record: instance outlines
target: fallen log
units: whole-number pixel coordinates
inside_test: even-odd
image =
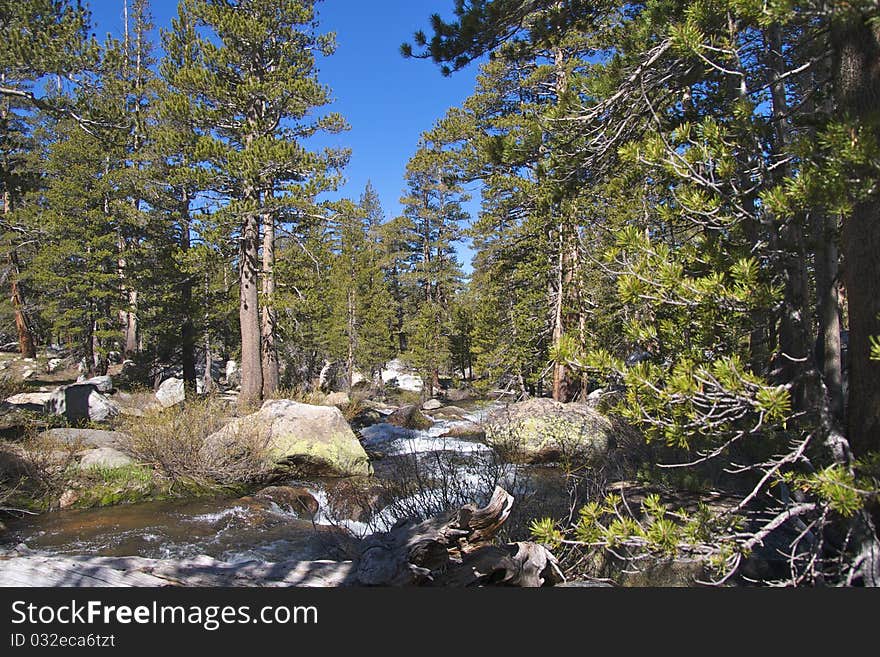
[[[453,587],[495,585],[534,587],[563,583],[564,579],[554,556],[543,545],[527,542],[493,545],[495,536],[509,516],[514,500],[504,489],[496,488],[489,503],[483,509],[469,504],[455,511],[419,523],[400,521],[390,531],[366,537],[356,548],[354,561],[223,562],[206,556],[179,560],[132,557],[54,556],[34,553],[22,547],[0,558],[0,586],[78,587],[83,586],[291,586],[312,587],[357,586],[448,586]]]

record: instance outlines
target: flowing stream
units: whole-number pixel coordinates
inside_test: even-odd
[[[505,463],[492,449],[475,439],[442,437],[444,433],[464,422],[481,422],[486,409],[471,412],[460,421],[438,420],[426,431],[409,431],[383,422],[361,430],[364,446],[373,458],[375,476],[354,486],[346,479],[291,480],[279,483],[306,488],[319,503],[319,512],[310,518],[272,504],[253,504],[253,498],[180,500],[141,503],[91,509],[59,511],[10,521],[0,549],[24,543],[30,549],[49,554],[84,554],[100,556],[140,556],[154,558],[185,558],[203,554],[226,561],[343,559],[341,534],[360,536],[389,529],[400,517],[424,517],[470,502],[485,503],[496,485],[502,485],[518,499],[510,525],[515,538],[523,538],[528,518],[538,515],[557,515],[565,510],[567,499],[560,473],[551,469]]]

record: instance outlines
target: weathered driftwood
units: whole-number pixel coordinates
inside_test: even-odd
[[[455,586],[467,586],[485,584],[504,584],[518,586],[540,586],[556,584],[564,580],[555,558],[545,547],[534,543],[517,543],[504,546],[491,546],[491,541],[509,516],[513,503],[513,496],[497,486],[489,503],[481,509],[468,504],[457,511],[416,524],[407,521],[399,523],[388,532],[367,537],[360,552],[355,576],[359,584],[401,586],[427,584]]]
[[[491,542],[510,514],[514,498],[501,488],[496,488],[488,506],[480,508],[468,504],[458,510],[420,523],[400,522],[388,532],[369,536],[360,544],[356,561],[304,561],[227,563],[206,556],[179,560],[125,557],[49,556],[22,549],[0,558],[0,586],[301,586],[305,587],[434,585],[459,587],[479,585],[546,586],[561,583],[564,579],[552,554],[543,546],[533,543],[517,543],[499,546]]]

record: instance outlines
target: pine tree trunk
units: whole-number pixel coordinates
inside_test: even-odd
[[[261,398],[263,390],[260,315],[259,311],[258,264],[260,220],[256,212],[259,200],[256,191],[252,189],[246,193],[245,198],[251,201],[242,222],[239,257],[239,271],[240,293],[239,315],[241,339],[241,390],[238,404],[245,406],[257,401]]]
[[[800,212],[781,226],[779,233],[773,232],[771,242],[779,256],[784,282],[783,306],[778,330],[779,354],[776,365],[777,383],[793,383],[792,395],[795,409],[804,411],[807,406],[807,387],[803,375],[810,363],[810,345],[812,341],[808,324],[809,312],[809,288],[806,267],[806,251],[803,224],[807,218]],[[779,24],[775,23],[767,28],[765,36],[775,138],[775,149],[778,154],[789,152],[790,139],[787,121],[789,112],[784,81],[785,63],[783,56],[782,30]],[[784,166],[779,169],[779,177],[787,177],[790,173],[790,167]]]
[[[9,275],[11,290],[11,300],[16,328],[18,336],[19,350],[20,354],[27,358],[36,358],[36,346],[31,327],[24,309],[24,299],[19,280],[20,269],[16,252],[13,248],[7,255],[9,267]],[[4,189],[3,196],[3,211],[4,217],[11,212],[11,201],[8,189]],[[5,118],[5,110],[2,117]]]
[[[138,299],[138,294],[137,290],[130,289],[128,293],[128,301],[130,310],[127,313],[125,352],[126,355],[133,355],[137,353],[139,342]]]
[[[83,358],[84,370],[82,374],[88,378],[93,377],[95,370],[95,359],[94,330],[95,326],[93,313],[90,312],[89,316],[88,327],[84,337],[83,348],[84,354]]]
[[[880,336],[880,216],[880,204],[876,196],[856,203],[843,225],[842,240],[849,321],[849,380],[847,416],[849,440],[854,456],[861,456],[872,450],[880,449],[880,362],[870,360],[870,340],[872,336]],[[870,24],[866,16],[853,12],[852,16],[839,18],[832,23],[831,36],[836,97],[841,118],[868,130],[871,139],[877,139],[880,128],[876,110],[880,105],[880,25]]]
[[[108,351],[107,338],[100,337],[101,329],[100,322],[103,319],[109,323],[112,316],[109,305],[109,301],[104,301],[101,305],[94,327],[93,336],[94,374],[98,376],[103,376],[107,374],[109,363],[107,355]]]
[[[819,324],[819,336],[817,343],[818,366],[827,390],[829,407],[836,420],[842,423],[844,419],[844,402],[842,370],[838,281],[838,271],[837,222],[832,216],[820,211],[816,211],[813,218],[815,242],[814,251],[817,304]]]
[[[204,338],[205,358],[205,369],[203,377],[203,389],[205,394],[211,393],[214,387],[214,382],[212,377],[213,363],[213,357],[211,351],[211,346],[210,335],[206,330]]]
[[[36,358],[36,345],[29,322],[24,310],[24,302],[19,280],[19,268],[17,256],[14,250],[8,253],[9,274],[11,289],[11,300],[16,328],[18,336],[19,351],[21,355],[27,358]]]
[[[347,325],[348,349],[346,367],[347,365],[346,378],[346,385],[349,392],[352,390],[354,373],[354,354],[355,332],[355,314],[353,292],[350,288],[347,295]]]
[[[132,288],[127,276],[127,265],[126,252],[128,248],[125,237],[120,229],[117,236],[117,272],[120,282],[120,290],[126,301],[126,307],[118,312],[124,337],[123,352],[126,358],[135,355],[138,350],[138,323],[137,314],[138,294],[136,290]],[[139,201],[135,198],[132,203],[135,213],[139,208]]]
[[[196,378],[195,355],[196,332],[193,320],[193,283],[190,274],[184,274],[181,283],[181,300],[183,315],[181,330],[181,341],[183,378],[185,389],[190,392],[196,392]],[[180,245],[185,257],[191,246],[190,233],[190,203],[188,195],[185,191],[180,208]]]
[[[207,272],[204,273],[204,293],[206,302],[204,316],[204,341],[205,357],[204,392],[208,395],[214,388],[214,384],[212,376],[213,365],[212,348],[210,331],[209,312],[207,304],[207,300],[209,297],[209,281]]]
[[[552,342],[553,347],[559,346],[571,321],[566,312],[567,302],[573,291],[573,271],[576,256],[575,251],[576,247],[564,222],[559,223],[559,249],[557,265],[556,288]],[[576,391],[569,375],[568,367],[562,362],[555,362],[553,369],[553,399],[562,402],[569,402],[574,398]]]
[[[274,297],[276,288],[275,273],[275,234],[274,215],[270,211],[262,214],[263,238],[262,271],[262,290],[263,296],[262,319],[262,393],[264,398],[270,396],[277,390],[279,383],[279,369],[276,340],[277,324],[277,316],[274,304]]]
[[[567,233],[564,221],[560,221],[558,229],[559,230],[556,295],[552,339],[552,347],[558,347],[565,334],[565,323],[564,308],[570,280],[568,263],[569,259]],[[562,402],[570,401],[570,395],[567,368],[563,362],[555,362],[553,370],[553,386],[552,395],[554,400]],[[566,91],[568,78],[565,66],[565,56],[561,47],[554,50],[555,83],[556,101],[558,105]]]

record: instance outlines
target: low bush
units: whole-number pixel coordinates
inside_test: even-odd
[[[207,438],[225,425],[230,410],[222,400],[209,396],[136,417],[127,419],[120,428],[131,437],[126,450],[143,463],[150,464],[175,484],[202,489],[231,488],[237,490],[244,486],[263,482],[269,478],[271,467],[263,452],[263,441],[259,435],[232,436],[224,440],[222,448],[213,448],[207,444]]]

